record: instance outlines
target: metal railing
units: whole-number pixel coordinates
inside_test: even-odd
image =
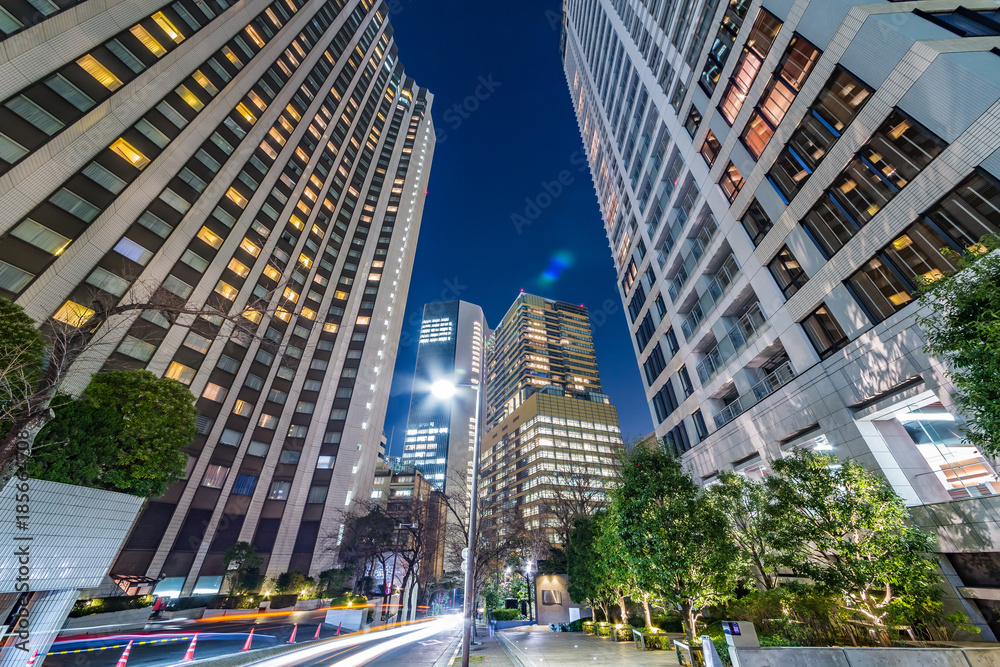
[[[796,376],[790,362],[786,361],[774,371],[714,416],[715,427],[720,428],[776,391],[790,382]]]
[[[760,307],[759,302],[755,302],[750,308],[715,346],[706,353],[704,358],[696,367],[698,377],[703,385],[716,375],[729,361],[739,353],[767,327],[768,323]]]
[[[712,311],[741,273],[735,258],[731,253],[710,281],[706,290],[699,298],[697,303],[685,317],[681,326],[685,339],[689,340],[697,328]]]
[[[708,249],[718,230],[714,217],[709,215],[705,225],[696,238],[688,240],[690,244],[689,251],[682,256],[682,260],[676,276],[670,282],[668,286],[668,293],[672,302],[676,302],[678,296],[696,267],[698,263]]]
[[[670,253],[673,249],[678,238],[682,235],[683,229],[689,218],[689,213],[686,209],[675,207],[667,217],[667,230],[664,235],[663,239],[658,246],[658,259],[661,269],[665,269],[665,266]],[[654,235],[650,234],[651,239]]]

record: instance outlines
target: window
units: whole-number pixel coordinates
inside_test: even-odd
[[[136,148],[121,137],[113,142],[109,148],[120,156],[133,166],[140,170],[145,168],[151,160],[143,154]]]
[[[193,380],[196,373],[195,369],[183,365],[173,360],[169,366],[164,376],[164,377],[176,380],[185,385],[189,385]]]
[[[202,480],[202,486],[210,488],[222,488],[230,468],[224,466],[213,464],[208,465],[204,476]]]
[[[732,203],[742,188],[744,183],[744,178],[739,170],[733,162],[729,162],[724,172],[720,181],[720,185],[729,202]]]
[[[635,337],[639,351],[644,350],[653,334],[655,327],[652,320],[652,314],[647,312],[635,334]]]
[[[707,133],[705,140],[700,150],[701,154],[710,168],[713,165],[721,149],[721,145],[719,141],[710,129]]]
[[[208,350],[211,344],[211,340],[208,338],[192,331],[188,333],[183,343],[183,345],[204,355]]]
[[[249,445],[247,451],[247,455],[261,457],[265,456],[269,448],[268,443],[252,440]]]
[[[782,24],[776,17],[766,10],[761,10],[749,34],[744,47],[719,106],[720,112],[729,125],[733,124],[766,57]]]
[[[333,468],[336,456],[319,456],[316,465],[317,469],[329,469]]]
[[[152,344],[127,334],[117,349],[118,352],[127,356],[146,362],[150,360],[155,352],[156,346]]]
[[[242,432],[237,430],[226,428],[223,432],[219,439],[219,443],[228,446],[238,446],[240,441],[242,438]]]
[[[273,388],[268,392],[267,400],[280,404],[283,404],[287,399],[287,392]]]
[[[773,225],[769,217],[760,205],[758,201],[754,199],[741,219],[742,225],[755,246],[759,245]]]
[[[652,350],[649,356],[642,366],[644,370],[648,386],[652,386],[667,364],[661,348],[658,343]]]
[[[287,434],[287,438],[305,438],[307,434],[308,430],[308,426],[304,425],[291,425]]]
[[[99,289],[119,297],[125,294],[129,287],[128,281],[100,267],[96,267],[88,276],[85,282]]]
[[[784,246],[769,264],[769,268],[774,278],[786,299],[796,293],[806,282],[808,278],[796,259],[787,246]]]
[[[692,105],[684,124],[686,130],[691,137],[696,133],[702,120],[702,114]]]
[[[804,319],[801,323],[806,333],[821,359],[825,359],[846,345],[848,341],[846,334],[824,304],[821,304],[819,308]]]
[[[277,416],[268,414],[266,413],[262,413],[259,419],[258,424],[259,427],[272,430],[275,429],[278,423],[279,419]]]
[[[692,417],[695,425],[696,434],[699,442],[703,441],[708,435],[708,430],[701,410],[699,409],[693,413]]]
[[[100,209],[79,195],[65,188],[62,188],[51,196],[49,201],[53,204],[87,223],[92,221],[100,214]]]
[[[111,91],[116,90],[122,86],[123,82],[90,54],[86,54],[77,60],[77,64],[101,84]]]
[[[164,56],[167,52],[165,48],[141,25],[137,24],[130,28],[130,32],[154,55],[158,58]]]
[[[306,401],[299,401],[296,406],[295,412],[299,413],[310,414],[314,413],[315,403]]]
[[[95,105],[94,100],[72,83],[64,76],[60,74],[55,74],[44,82],[48,87],[58,94],[65,100],[81,111],[86,111]]]
[[[320,485],[315,485],[310,487],[306,502],[310,504],[320,504],[325,502],[328,494],[328,487]]]
[[[287,499],[290,489],[291,483],[287,481],[274,481],[271,485],[268,497],[269,500],[276,500],[283,501]]]
[[[223,240],[220,236],[203,225],[196,236],[214,249],[221,247]]]
[[[158,217],[146,210],[139,218],[137,222],[142,226],[148,229],[162,238],[166,238],[174,228]]]
[[[216,402],[222,402],[225,398],[228,392],[228,389],[214,383],[208,382],[202,394],[202,397]]]
[[[204,415],[197,415],[195,422],[197,433],[204,435],[208,434],[214,424],[214,420]]]
[[[52,316],[56,320],[75,327],[83,326],[95,313],[95,311],[80,304],[70,301],[66,301]],[[0,261],[0,286],[4,286],[4,278],[3,263]]]
[[[232,491],[232,495],[239,495],[252,496],[258,481],[258,476],[245,474],[238,474],[233,486]]]
[[[10,234],[42,250],[54,255],[58,255],[62,253],[72,240],[28,218],[16,227]]]
[[[777,69],[773,75],[741,136],[749,151],[755,159],[759,158],[774,132],[784,117],[822,52],[796,34],[787,48]]]
[[[672,383],[669,377],[662,388],[654,395],[653,400],[654,411],[657,419],[657,423],[662,423],[679,406],[673,388]]]
[[[235,403],[233,409],[233,414],[240,416],[248,416],[253,412],[254,404],[241,399],[238,399]]]
[[[213,290],[224,298],[231,301],[235,300],[239,292],[237,288],[225,282],[220,280]]]
[[[301,451],[289,450],[286,449],[281,452],[279,459],[279,463],[288,464],[298,464],[301,455]]]
[[[678,370],[677,376],[680,382],[685,398],[691,396],[694,392],[693,386],[687,368],[683,366]]]
[[[811,108],[795,131],[768,174],[768,178],[787,204],[791,201],[825,157],[828,152],[871,97],[872,90],[844,70],[838,68],[819,95]]]

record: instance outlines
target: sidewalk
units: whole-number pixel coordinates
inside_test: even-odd
[[[633,642],[617,642],[583,633],[550,633],[547,626],[536,625],[513,628],[497,633],[497,638],[515,659],[514,667],[539,667],[595,665],[627,665],[641,667],[679,666],[675,651],[638,651]],[[492,664],[511,664],[509,661]]]
[[[489,628],[485,625],[477,625],[476,630],[477,634],[476,641],[480,642],[480,646],[472,646],[470,652],[470,666],[497,667],[520,667],[520,663],[515,664],[510,661],[499,644],[497,638],[489,636]],[[460,633],[454,645],[445,651],[441,659],[433,667],[452,667],[461,665],[461,635]]]

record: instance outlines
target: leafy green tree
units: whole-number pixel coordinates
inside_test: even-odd
[[[279,574],[274,580],[275,591],[282,594],[298,594],[314,585],[315,581],[301,572],[293,571]]]
[[[769,512],[770,496],[764,485],[743,475],[731,472],[724,472],[719,475],[719,483],[708,488],[707,492],[727,522],[729,533],[758,588],[762,590],[771,590],[777,586],[778,580],[779,559],[773,543],[773,515]]]
[[[145,370],[104,372],[94,376],[81,399],[68,401],[55,408],[56,417],[43,428],[37,437],[29,466],[30,474],[45,479],[114,490],[144,497],[155,497],[163,494],[169,485],[181,477],[186,467],[187,456],[182,449],[190,444],[196,432],[194,398],[188,389],[175,380],[160,378]]]
[[[350,571],[346,568],[330,568],[319,573],[317,577],[318,589],[327,596],[338,595],[347,587],[346,585],[351,575]]]
[[[921,608],[930,608],[940,594],[936,587],[939,581],[936,563],[927,554],[933,549],[934,541],[930,536],[908,522],[909,514],[902,500],[882,478],[850,460],[839,463],[835,457],[800,450],[794,456],[773,462],[775,474],[767,479],[767,487],[773,498],[770,507],[775,516],[776,539],[784,564],[812,579],[821,590],[841,595],[847,609],[860,615],[879,630],[883,641],[887,642],[886,621],[894,612],[910,609],[912,615],[919,615]]]
[[[662,445],[638,443],[625,456],[620,485],[613,491],[613,502],[619,517],[620,533],[626,552],[645,590],[658,596],[681,612],[689,642],[697,636],[697,624],[706,606],[731,598],[735,587],[738,568],[738,553],[728,534],[724,517],[720,516],[717,507],[699,489],[678,458],[665,451]]]
[[[599,576],[598,562],[601,557],[596,548],[599,526],[593,516],[581,516],[574,519],[570,540],[566,550],[567,560],[568,593],[571,600],[579,604],[598,601],[600,592],[601,584]]]
[[[948,362],[950,366],[948,373],[956,387],[955,403],[967,421],[963,434],[967,440],[985,452],[1000,456],[1000,254],[986,250],[1000,245],[1000,238],[986,238],[978,245],[958,256],[951,250],[951,255],[961,270],[956,274],[923,284],[921,301],[931,312],[918,320],[927,338],[926,351]]]
[[[260,585],[259,569],[263,561],[251,544],[245,541],[240,541],[229,547],[223,555],[223,562],[227,570],[227,578],[230,583],[230,592],[234,595],[241,595],[255,591]]]
[[[625,598],[644,599],[638,575],[621,535],[622,528],[616,505],[612,504],[608,509],[597,514],[595,518],[598,528],[596,543],[596,550],[600,556],[596,563],[600,587],[606,597],[616,600],[618,604],[622,623],[628,623],[628,614]],[[647,612],[647,624],[651,624],[647,603],[645,607]]]

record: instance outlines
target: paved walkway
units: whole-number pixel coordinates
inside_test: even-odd
[[[547,626],[536,625],[513,628],[497,633],[497,638],[516,660],[515,667],[533,667],[599,665],[625,665],[641,667],[678,666],[675,651],[638,651],[633,642],[615,642],[607,638],[600,638],[582,633],[550,633]]]
[[[477,629],[477,636],[476,641],[481,644],[470,648],[470,667],[476,666],[489,667],[521,667],[520,663],[516,664],[510,661],[498,642],[498,638],[489,636],[488,626],[480,625]],[[454,645],[444,652],[441,659],[435,663],[433,667],[452,667],[461,665],[461,633],[459,633]]]

